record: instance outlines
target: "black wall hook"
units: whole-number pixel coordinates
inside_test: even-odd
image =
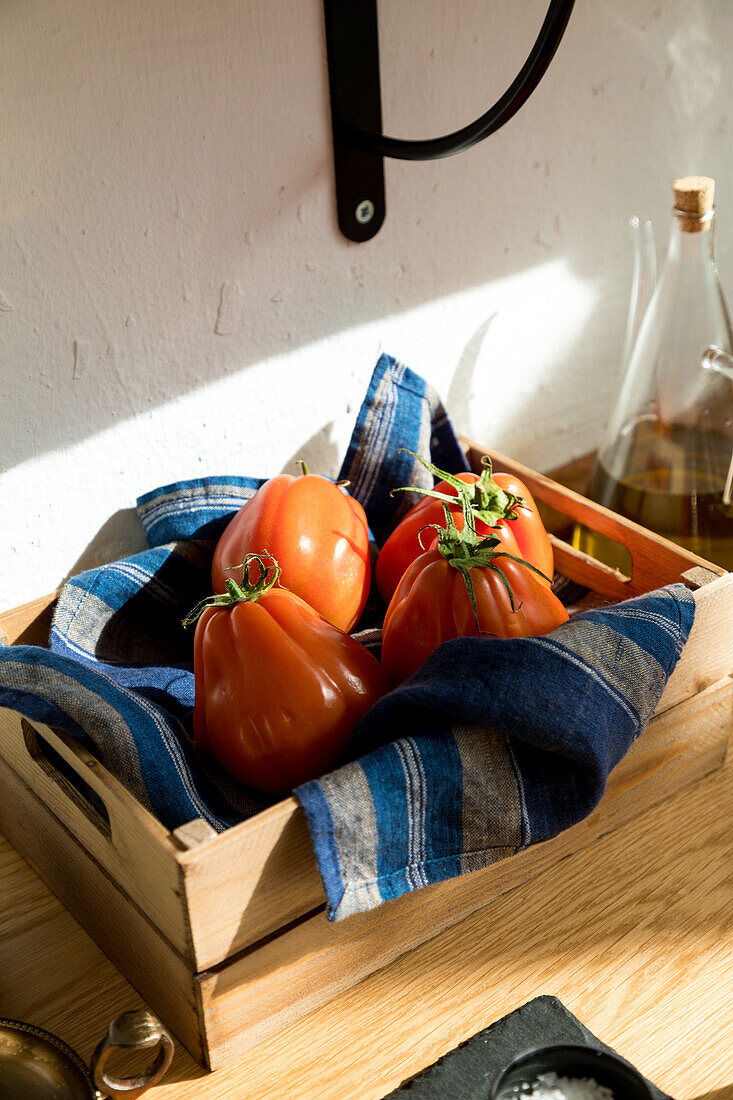
[[[562,38],[575,0],[552,0],[537,38],[524,65],[508,89],[490,109],[472,123],[444,137],[422,141],[395,139],[382,134],[377,7],[377,0],[324,0],[334,153],[338,223],[343,235],[354,242],[363,242],[374,236],[382,225],[386,213],[383,164],[384,157],[412,160],[436,159],[463,151],[493,133],[515,114],[539,84]]]

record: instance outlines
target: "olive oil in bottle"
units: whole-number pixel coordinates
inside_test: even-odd
[[[615,478],[600,459],[596,464],[588,491],[591,499],[728,570],[733,570],[733,502],[726,505],[724,492],[733,449],[733,439],[717,434],[700,435],[684,425],[675,425],[663,432],[659,423],[647,421],[637,425],[629,442],[629,456],[626,466],[633,471]],[[624,573],[629,573],[628,554],[624,547],[587,528],[578,526],[572,542],[578,548]]]
[[[733,569],[733,330],[717,271],[714,248],[714,180],[695,176],[673,181],[674,203],[670,238],[663,273],[644,311],[632,300],[628,357],[623,382],[586,494],[608,508],[728,570]],[[627,549],[583,527],[575,529],[573,545],[628,575],[630,563]]]

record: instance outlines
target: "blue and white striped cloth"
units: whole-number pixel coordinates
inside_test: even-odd
[[[600,800],[608,774],[648,722],[691,628],[695,604],[684,586],[676,585],[612,608],[587,612],[542,639],[459,639],[440,648],[411,679],[380,701],[355,729],[347,762],[331,774],[294,792],[305,810],[327,896],[329,918],[338,920],[424,885],[479,868],[554,835],[587,815]],[[230,517],[259,487],[260,481],[244,477],[210,477],[166,486],[140,497],[137,508],[151,548],[134,556],[79,575],[66,584],[57,604],[48,648],[0,645],[0,704],[78,737],[169,829],[200,816],[220,831],[265,807],[267,798],[241,787],[198,760],[189,737],[194,695],[190,633],[182,631],[181,618],[210,591],[209,570],[214,544]],[[377,544],[411,502],[406,494],[390,497],[393,487],[430,484],[424,469],[402,447],[453,471],[466,467],[463,454],[436,393],[409,369],[385,354],[375,368],[340,474],[365,508]]]

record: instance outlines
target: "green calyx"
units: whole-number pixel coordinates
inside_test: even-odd
[[[188,628],[194,625],[207,607],[228,608],[243,602],[255,602],[276,585],[282,572],[278,563],[266,550],[261,554],[251,553],[246,555],[244,562],[237,566],[228,567],[226,571],[242,570],[242,580],[239,584],[232,578],[226,578],[225,583],[227,591],[211,595],[198,603],[182,621],[182,627]],[[257,564],[257,575],[254,581],[251,577],[251,566],[253,562]]]
[[[491,632],[482,630],[479,623],[477,605],[471,570],[478,568],[489,569],[497,575],[507,591],[512,611],[517,612],[522,605],[517,606],[509,580],[504,572],[496,562],[498,558],[505,558],[523,565],[544,578],[540,570],[523,559],[504,551],[496,551],[501,539],[495,536],[480,537],[476,532],[473,509],[463,496],[461,500],[464,526],[459,532],[448,504],[443,503],[446,526],[426,525],[438,531],[437,549],[450,566],[461,574],[469,597],[478,633],[490,636]]]
[[[455,496],[432,489],[425,489],[407,486],[396,488],[393,492],[413,492],[454,505],[458,502],[466,502],[470,507],[473,517],[489,526],[494,526],[502,519],[515,519],[517,515],[516,508],[521,503],[521,499],[507,492],[496,483],[492,475],[492,463],[488,456],[483,456],[481,473],[475,482],[466,482],[438,467],[410,451],[402,448],[434,476],[449,485],[457,491]]]

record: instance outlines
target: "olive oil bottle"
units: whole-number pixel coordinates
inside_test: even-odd
[[[592,474],[587,495],[595,501],[727,569],[733,570],[733,333],[714,258],[714,181],[706,177],[688,177],[675,181],[672,228],[664,270],[633,338],[621,390]],[[625,548],[581,526],[574,531],[573,545],[627,574],[630,562]]]
[[[644,422],[636,426],[632,448],[644,455],[644,461],[630,459],[627,464],[631,472],[615,478],[600,459],[595,466],[588,492],[589,497],[608,508],[685,547],[694,553],[729,570],[733,570],[733,502],[724,503],[725,485],[730,465],[733,442],[728,437],[715,434],[705,437],[706,450],[698,452],[699,437],[684,425],[674,426],[662,435],[657,424]],[[587,528],[577,526],[572,543],[578,548],[628,575],[630,562],[624,547]]]

